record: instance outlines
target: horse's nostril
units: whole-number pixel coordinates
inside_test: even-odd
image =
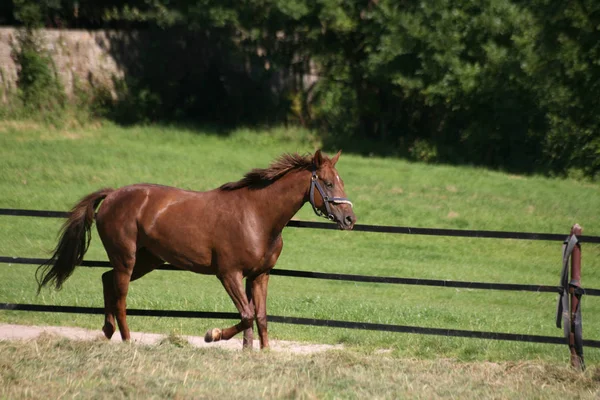
[[[345,217],[345,224],[347,225],[351,225],[353,222],[352,217],[349,215]]]

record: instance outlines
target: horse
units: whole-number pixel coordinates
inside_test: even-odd
[[[95,216],[97,231],[113,268],[102,275],[105,320],[102,330],[108,340],[116,331],[115,318],[123,341],[130,340],[130,331],[126,319],[126,300],[129,284],[166,263],[181,269],[217,277],[240,313],[240,322],[230,327],[208,329],[204,338],[206,342],[227,340],[244,330],[243,348],[252,348],[255,319],[258,330],[261,350],[269,347],[266,308],[267,288],[271,269],[275,266],[283,247],[282,230],[304,204],[309,201],[315,213],[336,223],[341,230],[352,230],[356,222],[351,201],[346,198],[343,181],[335,168],[342,151],[330,159],[318,149],[313,155],[283,154],[264,169],[253,169],[236,182],[230,182],[210,191],[200,192],[153,184],[133,184],[116,189],[103,188],[82,198],[71,210],[59,234],[59,240],[50,259],[35,270],[39,293],[48,283],[59,291],[65,281],[82,262],[91,240],[91,230]]]

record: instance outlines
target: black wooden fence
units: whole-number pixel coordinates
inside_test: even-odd
[[[268,315],[269,321],[279,323],[394,332],[423,334],[511,341],[557,344],[567,344],[566,339],[562,337],[477,331],[358,322]],[[270,274],[282,276],[345,281],[447,287],[477,289],[560,293],[559,286],[439,280],[340,274],[293,270],[274,269]],[[567,235],[539,233],[423,228],[364,225],[356,225],[353,231],[404,234],[459,237],[557,241],[563,242]],[[126,314],[134,316],[173,317],[182,318],[240,319],[238,313],[228,312],[128,309]],[[0,310],[7,310],[93,314],[104,314],[104,308],[31,304],[0,303]],[[53,211],[10,209],[0,209],[0,215],[58,218],[67,217],[67,212]],[[328,223],[299,221],[289,221],[288,227],[302,228],[337,229],[336,225]],[[42,264],[46,259],[0,256],[0,263],[13,264]],[[107,261],[86,261],[80,264],[85,267],[111,267]],[[578,236],[580,243],[600,243],[600,236]],[[600,348],[600,340],[583,340],[584,346]],[[600,289],[585,289],[585,295],[600,296]],[[157,269],[181,271],[173,266],[166,265]]]

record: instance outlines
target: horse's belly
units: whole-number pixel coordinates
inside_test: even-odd
[[[216,274],[216,270],[213,266],[210,251],[206,251],[200,246],[190,248],[184,245],[174,246],[169,246],[162,243],[153,243],[150,241],[146,247],[154,254],[170,264],[181,269],[203,274]]]
[[[184,265],[175,265],[179,268],[196,273],[200,274],[209,275],[216,275],[217,273],[217,269],[212,266],[208,265],[192,264],[188,264]]]
[[[145,247],[167,262],[182,269],[204,274],[215,274],[216,270],[212,267],[213,261],[213,254],[210,244],[210,236],[203,227],[202,216],[197,216],[191,211],[185,212],[178,210],[178,206],[172,206],[153,221],[142,224],[143,229],[140,235],[140,239]]]
[[[162,256],[159,256],[169,263],[181,269],[191,271],[197,273],[209,275],[215,275],[217,272],[216,268],[212,266],[210,262],[199,260],[195,260],[177,255],[166,255]]]

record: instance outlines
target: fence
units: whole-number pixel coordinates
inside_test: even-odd
[[[564,337],[519,334],[410,326],[294,317],[269,315],[269,321],[278,323],[395,332],[525,342],[556,344],[568,344]],[[557,286],[440,280],[371,276],[274,269],[270,274],[282,276],[344,281],[462,288],[492,290],[519,291],[561,293],[563,289]],[[354,231],[400,234],[524,240],[564,241],[566,235],[542,233],[441,229],[366,225],[356,225]],[[239,319],[239,314],[231,312],[182,311],[170,310],[128,309],[126,314],[134,316],[172,317],[183,318]],[[0,310],[7,310],[93,314],[104,314],[104,308],[29,304],[0,303]],[[53,211],[8,209],[0,209],[0,215],[57,218],[67,217],[67,212]],[[288,227],[326,229],[338,229],[334,224],[317,222],[295,221],[289,221]],[[0,263],[15,264],[42,264],[46,259],[0,256]],[[111,267],[107,261],[86,261],[80,265],[86,267]],[[600,243],[600,236],[577,236],[580,243]],[[600,340],[583,340],[583,346],[600,348]],[[585,295],[600,296],[600,289],[585,289]],[[175,271],[181,271],[169,264],[157,269]]]

